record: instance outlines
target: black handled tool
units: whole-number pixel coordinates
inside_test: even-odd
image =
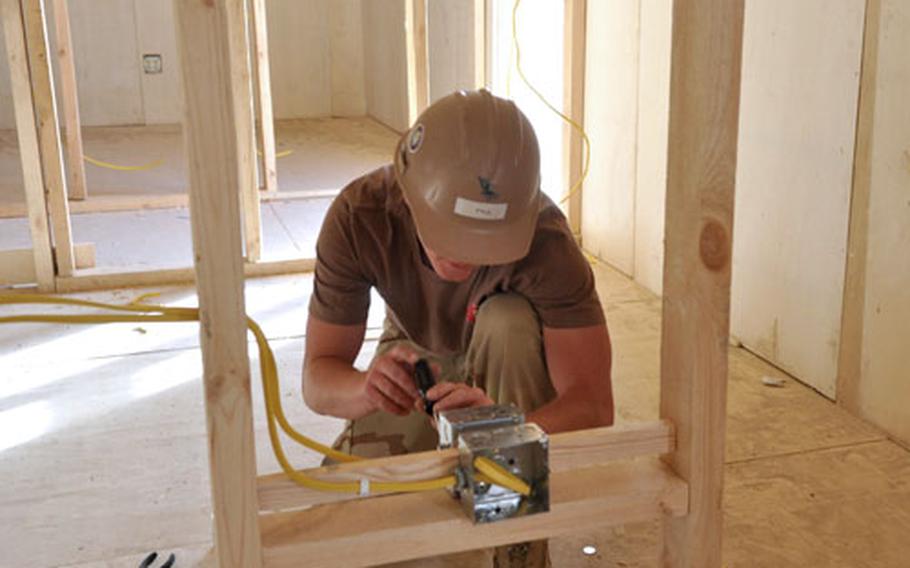
[[[430,365],[426,359],[420,359],[415,363],[414,372],[415,382],[424,404],[424,409],[427,414],[432,415],[433,411],[434,401],[427,399],[427,393],[436,383]]]

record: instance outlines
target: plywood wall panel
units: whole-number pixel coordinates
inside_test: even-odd
[[[405,14],[404,0],[363,0],[365,87],[368,114],[377,120],[398,131],[404,131],[409,127],[408,114],[406,61]]]
[[[634,270],[634,240],[636,153],[636,129],[638,102],[639,0],[629,0],[621,2],[589,2],[587,8],[585,114],[585,126],[591,142],[591,165],[583,191],[582,236],[584,248],[631,276]]]
[[[330,3],[319,0],[272,0],[267,4],[270,59],[274,113],[277,119],[298,117],[327,116],[331,114],[331,78],[329,24]]]
[[[640,37],[637,144],[634,231],[634,279],[656,294],[661,294],[663,277],[664,231],[667,162],[672,0],[640,0]]]
[[[910,114],[906,105],[910,97],[910,4],[902,0],[880,0],[881,10],[878,45],[878,62],[874,71],[875,105],[871,132],[869,201],[861,368],[857,393],[860,413],[895,436],[905,444],[910,445],[910,326],[910,196]]]
[[[160,54],[162,58],[162,74],[146,74],[140,71],[145,124],[171,124],[180,122],[181,107],[178,63],[174,21],[173,16],[173,2],[164,2],[157,0],[135,0],[136,26],[138,54],[140,65],[143,54]]]
[[[474,14],[475,2],[431,2],[428,5],[429,98],[432,102],[459,89],[473,89],[475,80],[474,73]]]
[[[333,116],[363,116],[366,112],[362,11],[361,0],[336,0],[329,11],[331,74],[331,111]]]
[[[864,0],[770,0],[746,4],[734,253],[732,332],[744,345],[795,375],[829,397],[834,397],[842,304],[864,6]]]

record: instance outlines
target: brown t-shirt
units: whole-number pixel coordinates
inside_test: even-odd
[[[554,328],[582,327],[604,323],[604,316],[596,293],[592,270],[573,238],[562,213],[550,199],[543,200],[535,235],[528,256],[512,264],[480,267],[465,282],[447,282],[437,276],[423,253],[410,213],[396,180],[392,166],[385,166],[350,183],[333,202],[324,221],[317,243],[314,290],[309,307],[311,315],[328,323],[343,325],[361,324],[366,321],[370,300],[370,288],[375,287],[386,302],[388,315],[410,340],[434,353],[443,354],[461,353],[466,350],[472,332],[473,318],[469,315],[487,296],[502,292],[519,294],[527,299],[537,312],[543,325]]]

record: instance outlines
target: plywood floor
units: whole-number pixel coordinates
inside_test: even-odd
[[[125,324],[88,328],[31,325],[0,329],[0,551],[0,565],[20,568],[54,566],[134,568],[148,551],[176,552],[179,566],[210,566],[210,512],[198,343],[192,324],[163,324],[151,328]],[[882,434],[788,377],[783,388],[764,387],[761,377],[780,373],[742,349],[731,348],[726,471],[724,565],[730,567],[901,567],[910,554],[910,453],[886,439]],[[658,406],[659,299],[603,265],[596,267],[599,288],[611,328],[615,352],[614,377],[619,420],[654,419]],[[300,400],[299,379],[307,301],[311,291],[311,276],[294,276],[249,281],[247,285],[248,309],[270,336],[279,362],[284,403],[292,422],[322,441],[332,440],[341,422],[312,414]],[[551,546],[555,567],[617,567],[657,566],[659,532],[653,523],[556,538]],[[254,390],[258,464],[263,473],[279,469],[269,449],[258,382]],[[191,289],[163,288],[161,301],[185,305],[196,303]],[[86,295],[100,300],[129,301],[142,291],[119,291]],[[373,301],[368,338],[376,339],[382,314],[381,302]],[[293,461],[302,466],[316,464],[317,456],[293,450]],[[358,362],[365,365],[376,346],[373,340],[366,343]],[[581,553],[585,544],[597,547],[594,556]]]

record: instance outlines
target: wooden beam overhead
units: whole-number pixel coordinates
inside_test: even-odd
[[[666,460],[689,485],[689,516],[664,519],[662,565],[692,568],[717,568],[721,566],[722,505],[732,238],[736,165],[744,0],[674,0],[673,11],[668,167],[667,181],[661,358],[661,417],[671,420],[677,429],[677,448]]]

